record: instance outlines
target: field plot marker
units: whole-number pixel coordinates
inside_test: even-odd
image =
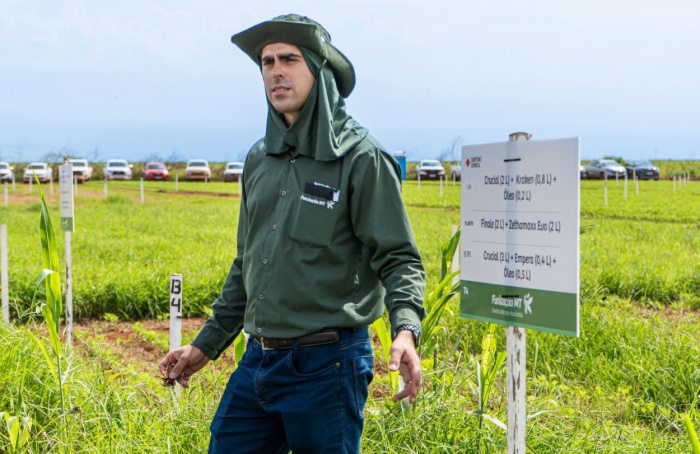
[[[9,324],[9,312],[8,263],[8,251],[7,228],[7,224],[2,224],[0,227],[0,273],[1,271],[0,284],[2,287],[2,307],[3,321],[5,324]],[[5,184],[7,190],[7,183],[6,185]]]
[[[33,191],[33,180],[31,177],[29,180],[29,192],[32,193]],[[675,188],[675,174],[674,176],[674,190]]]
[[[444,177],[440,176],[440,197],[443,197],[443,178]]]
[[[140,180],[140,196],[141,204],[145,203],[144,202],[144,180],[142,177]]]
[[[51,170],[50,174],[49,172],[50,190],[50,195],[53,195],[53,171]]]
[[[531,134],[520,132],[511,134],[508,142],[462,146],[462,162],[467,163],[462,172],[461,201],[460,275],[461,284],[460,316],[507,326],[507,454],[526,454],[526,328],[579,337],[579,287],[580,177],[575,173],[580,157],[579,138],[538,141],[530,141]]]
[[[72,249],[71,234],[74,230],[74,196],[73,192],[74,184],[73,171],[73,166],[65,156],[63,165],[59,166],[59,187],[61,228],[64,230],[65,240],[65,244],[66,276],[65,298],[66,308],[65,312],[66,320],[66,339],[69,349],[72,345],[73,322],[72,279]]]
[[[170,310],[169,350],[172,351],[180,347],[182,343],[182,274],[171,274],[170,279],[170,298],[169,302]]]

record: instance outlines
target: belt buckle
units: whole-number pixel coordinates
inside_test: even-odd
[[[260,341],[263,351],[269,351],[274,350],[276,349],[272,347],[268,347],[266,344],[266,338],[262,337],[261,336]]]

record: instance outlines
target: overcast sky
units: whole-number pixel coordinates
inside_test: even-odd
[[[537,140],[580,136],[582,159],[611,155],[627,158],[700,159],[700,2],[676,0],[484,0],[416,1],[412,0],[296,1],[279,8],[269,2],[156,0],[4,0],[0,20],[0,159],[18,162],[38,159],[50,153],[83,156],[98,161],[120,157],[139,162],[149,158],[206,158],[212,161],[238,160],[264,132],[266,104],[259,69],[229,41],[232,34],[280,14],[298,12],[319,21],[328,29],[336,46],[354,63],[358,84],[348,100],[348,111],[391,151],[405,149],[409,160],[433,157],[451,158],[459,145],[506,141],[510,132],[527,131]]]

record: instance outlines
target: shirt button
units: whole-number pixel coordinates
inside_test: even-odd
[[[296,159],[291,159],[291,161],[290,161],[292,164],[295,163]]]
[[[277,228],[276,224],[272,226],[272,229],[274,230],[278,229]]]
[[[268,260],[267,259],[263,259],[262,262],[263,264],[267,264],[268,262]]]
[[[258,295],[258,299],[261,300],[265,299],[264,298],[264,296],[265,295],[262,294]]]
[[[262,330],[261,328],[257,328],[256,332],[257,331],[259,334],[260,332],[261,334]]]
[[[281,194],[283,197],[287,195],[287,192],[283,190],[281,193]]]

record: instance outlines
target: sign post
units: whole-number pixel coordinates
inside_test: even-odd
[[[3,321],[5,324],[9,324],[9,294],[8,263],[8,248],[7,225],[3,223],[0,227],[0,284],[2,287],[2,311]]]
[[[61,227],[64,232],[65,237],[66,283],[65,291],[66,311],[66,338],[69,349],[72,345],[73,319],[72,284],[72,260],[71,235],[74,230],[74,211],[73,174],[72,163],[68,162],[68,157],[64,157],[64,164],[59,167],[59,181],[60,207]]]
[[[514,133],[506,143],[464,146],[462,150],[461,277],[461,315],[468,318],[507,325],[508,403],[508,454],[525,454],[525,428],[526,328],[579,337],[579,139],[530,141],[527,133]]]
[[[170,279],[170,300],[169,304],[170,308],[169,352],[181,347],[182,337],[181,333],[182,329],[182,274],[171,274]]]

